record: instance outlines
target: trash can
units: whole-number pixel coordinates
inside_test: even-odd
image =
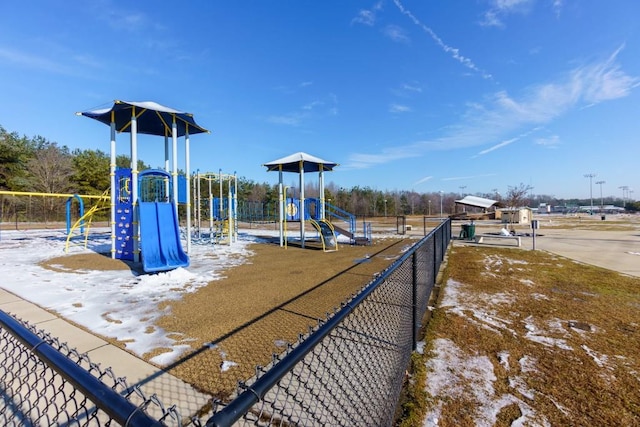
[[[475,224],[461,224],[462,229],[459,237],[462,239],[466,239],[470,240],[474,239],[475,233]]]
[[[461,231],[459,237],[460,239],[464,239],[468,238],[468,224],[461,224]]]
[[[475,224],[472,223],[467,225],[467,238],[470,240],[474,239],[475,235]]]
[[[604,215],[603,216],[602,214],[601,219],[603,222],[606,218],[606,216]]]

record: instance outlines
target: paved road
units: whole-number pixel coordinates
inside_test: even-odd
[[[599,231],[568,229],[541,229],[535,239],[535,249],[547,251],[582,262],[616,271],[633,276],[640,277],[640,229],[629,228],[629,230],[619,231]],[[491,226],[478,225],[475,234],[499,231],[495,225]],[[533,249],[533,237],[522,236],[522,249]],[[502,246],[515,245],[515,241],[508,240],[503,242],[487,240],[483,245],[496,244]],[[454,225],[452,232],[455,237],[460,230],[459,225]]]

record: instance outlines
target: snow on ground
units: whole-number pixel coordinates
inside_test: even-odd
[[[435,399],[422,425],[430,427],[439,425],[444,402],[454,399],[465,399],[477,402],[477,413],[473,423],[478,426],[493,426],[501,409],[515,403],[521,411],[521,416],[510,424],[514,426],[550,424],[528,404],[536,398],[536,392],[528,387],[525,377],[527,373],[536,371],[536,359],[526,355],[514,361],[508,351],[498,351],[496,355],[499,366],[507,372],[509,384],[514,393],[496,394],[494,387],[496,376],[492,362],[486,355],[470,354],[450,339],[438,338],[428,348],[429,353],[426,364],[429,376],[425,390]],[[542,346],[554,348],[569,352],[582,350],[603,369],[602,378],[609,381],[612,377],[611,356],[599,353],[585,345],[574,347],[567,340],[571,335],[564,326],[578,325],[571,330],[582,335],[588,332],[579,328],[578,322],[554,318],[542,320],[531,315],[515,320],[501,318],[497,313],[517,304],[516,297],[508,291],[493,293],[467,292],[465,284],[450,278],[442,290],[439,308],[464,318],[467,322],[499,334],[505,333],[532,341]],[[523,263],[496,255],[486,256],[484,261],[488,274],[493,269],[507,265],[518,270]],[[534,281],[526,279],[520,281],[525,287],[533,287]],[[549,299],[545,295],[532,292],[532,297],[540,300]],[[567,409],[553,400],[554,405],[565,414]],[[421,353],[427,350],[425,342],[418,346]],[[520,330],[524,327],[524,333],[515,331]],[[589,331],[593,330],[594,326],[589,326]]]
[[[463,398],[478,402],[478,412],[474,422],[476,426],[493,426],[501,409],[514,403],[520,408],[521,416],[512,422],[512,426],[548,424],[545,420],[540,421],[536,416],[534,409],[518,395],[530,400],[534,398],[535,392],[528,387],[524,379],[518,372],[524,373],[535,370],[535,361],[526,355],[515,363],[510,360],[510,354],[506,351],[501,351],[496,355],[499,363],[509,374],[509,385],[516,393],[497,395],[493,385],[496,380],[494,366],[489,358],[483,355],[469,355],[452,341],[447,339],[436,339],[430,348],[430,353],[426,366],[429,373],[426,390],[431,396],[436,397],[435,404],[428,412],[423,424],[426,427],[438,426],[443,402],[450,399]],[[463,317],[471,323],[499,334],[506,333],[516,336],[515,326],[511,320],[500,318],[497,314],[499,308],[505,308],[517,303],[515,296],[507,292],[467,294],[463,283],[449,279],[443,289],[439,308]],[[573,350],[564,340],[546,336],[547,333],[559,332],[562,328],[561,321],[556,319],[543,325],[537,325],[534,316],[529,316],[522,321],[527,332],[524,337],[545,346],[554,346],[566,350]],[[491,275],[491,270],[507,264],[512,268],[519,269],[523,262],[498,256],[487,256],[484,261],[487,272]],[[530,287],[534,282],[530,280],[522,280],[523,285]],[[592,357],[603,360],[603,356],[593,354]]]
[[[432,356],[427,363],[427,367],[430,372],[426,390],[433,396],[446,396],[450,399],[463,398],[471,398],[479,403],[478,415],[475,421],[475,426],[491,426],[495,425],[498,414],[503,407],[516,403],[520,408],[522,415],[512,423],[512,426],[530,425],[534,413],[532,408],[525,402],[512,394],[504,394],[496,397],[493,385],[496,379],[493,365],[487,356],[468,355],[449,339],[436,339],[433,345]],[[427,427],[438,426],[442,401],[438,405],[427,414],[423,425]],[[526,387],[524,381],[515,378],[511,386],[517,389],[525,396],[532,393]],[[508,355],[502,354],[502,360],[505,364]]]
[[[39,262],[65,255],[66,233],[62,230],[42,230],[0,231],[0,287],[42,307],[49,309],[97,334],[126,342],[127,349],[140,356],[156,348],[172,349],[152,360],[162,365],[170,364],[189,349],[188,337],[177,337],[174,331],[170,334],[154,325],[156,320],[167,313],[168,307],[163,311],[158,308],[160,302],[180,299],[186,293],[193,292],[212,281],[219,280],[223,269],[246,263],[252,253],[248,248],[248,244],[264,241],[264,237],[278,237],[278,230],[252,229],[241,229],[239,233],[238,241],[228,245],[192,243],[189,267],[155,274],[138,274],[129,270],[97,271],[88,266],[83,271],[66,271],[61,265],[54,271],[38,266]],[[70,245],[68,253],[109,253],[111,246],[109,229],[91,229],[88,245]],[[348,239],[339,235],[338,244],[348,243]],[[384,238],[389,236],[381,235],[375,238]]]
[[[167,313],[158,308],[159,302],[180,299],[183,294],[193,292],[212,281],[220,279],[222,269],[245,263],[251,254],[248,245],[261,240],[257,233],[263,236],[277,236],[277,230],[241,230],[238,241],[230,245],[193,244],[190,256],[190,267],[154,274],[138,274],[129,270],[97,271],[88,266],[83,271],[67,271],[61,266],[55,271],[38,266],[39,262],[65,255],[66,232],[59,230],[40,230],[8,231],[2,230],[0,236],[0,286],[26,300],[58,313],[63,317],[87,328],[97,334],[127,342],[126,348],[140,356],[158,347],[169,348],[172,352],[164,353],[158,363],[169,364],[190,348],[184,339],[181,343],[173,332],[169,338],[167,332],[155,326],[155,320]],[[69,246],[69,253],[109,252],[111,246],[108,229],[92,229],[87,247],[74,245]]]

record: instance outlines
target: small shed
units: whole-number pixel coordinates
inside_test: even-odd
[[[481,208],[486,213],[487,209],[495,205],[497,201],[476,196],[471,196],[469,195],[459,200],[455,200],[455,204],[459,205],[472,207],[477,208]]]
[[[528,207],[522,207],[520,208],[510,208],[498,209],[496,212],[496,219],[501,219],[501,223],[518,224],[530,224],[532,219],[533,213],[532,209]]]

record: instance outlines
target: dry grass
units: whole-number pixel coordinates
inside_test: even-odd
[[[497,415],[488,425],[509,425],[528,411],[528,422],[542,425],[640,425],[640,279],[627,277],[608,270],[577,263],[571,260],[539,251],[465,246],[454,246],[449,257],[443,303],[435,312],[427,334],[426,366],[437,355],[433,344],[439,339],[450,340],[466,358],[486,357],[491,363],[495,377],[486,398]],[[440,406],[439,426],[475,426],[479,419],[486,419],[487,404],[473,390],[478,387],[465,371],[450,366],[450,382],[457,384],[456,391],[430,396],[430,409]],[[435,373],[427,374],[427,385]]]

